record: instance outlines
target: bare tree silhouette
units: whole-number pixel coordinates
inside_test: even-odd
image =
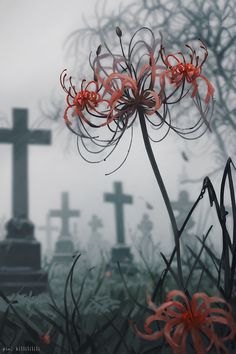
[[[85,63],[81,56],[81,49],[86,45],[94,52],[100,43],[106,43],[113,44],[114,28],[119,25],[128,35],[143,26],[148,26],[155,32],[159,32],[164,44],[176,51],[180,50],[187,43],[200,39],[205,43],[209,51],[209,58],[206,68],[207,77],[214,83],[216,90],[215,97],[216,99],[214,117],[212,121],[212,129],[215,134],[208,135],[205,141],[207,145],[212,144],[216,163],[216,170],[222,167],[227,157],[236,155],[236,74],[236,13],[234,0],[211,0],[207,1],[201,0],[192,1],[188,0],[146,0],[136,1],[120,7],[118,11],[109,13],[106,9],[106,1],[98,3],[95,12],[95,18],[84,18],[84,27],[71,33],[66,41],[68,55],[73,56],[78,67],[78,60],[84,69]],[[186,109],[178,114],[186,115],[191,113]]]

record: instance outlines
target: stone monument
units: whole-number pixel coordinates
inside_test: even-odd
[[[74,245],[73,238],[70,232],[69,225],[69,219],[72,217],[79,217],[80,215],[79,210],[71,210],[69,207],[69,196],[67,192],[63,192],[61,196],[62,206],[60,210],[50,210],[50,217],[56,217],[61,219],[61,230],[58,239],[56,243],[54,255],[53,260],[58,263],[67,263],[72,261],[74,252]]]
[[[154,260],[153,259],[153,254],[155,247],[153,242],[152,235],[151,233],[153,228],[153,224],[151,220],[149,218],[148,214],[143,214],[142,220],[138,226],[138,230],[140,231],[142,236],[141,237],[139,244],[139,251],[148,263],[149,263]]]
[[[101,232],[99,232],[99,229],[103,228],[103,223],[101,219],[96,215],[94,215],[96,214],[92,215],[91,219],[88,224],[89,225],[91,229],[91,233],[87,244],[87,253],[89,261],[93,264],[93,265],[102,261],[103,258],[103,260],[107,260],[109,254],[110,248],[108,241],[104,240],[102,236]]]
[[[117,268],[116,262],[119,262],[124,270],[128,272],[128,271],[132,272],[132,266],[133,257],[130,250],[130,247],[126,245],[125,240],[124,212],[124,204],[133,204],[133,199],[131,195],[127,195],[123,194],[122,182],[114,182],[114,193],[104,193],[104,200],[107,202],[113,203],[115,208],[116,233],[116,245],[112,247],[111,252],[111,264]]]
[[[177,201],[171,202],[171,204],[173,209],[176,213],[176,221],[179,228],[181,227],[184,221],[191,209],[194,203],[190,201],[188,192],[184,190],[183,190],[179,192],[179,196]],[[188,234],[191,229],[195,224],[191,216],[184,230],[185,234]]]
[[[46,256],[47,262],[51,260],[52,258],[53,253],[52,246],[52,235],[54,231],[58,231],[58,227],[51,225],[50,213],[47,213],[46,218],[46,222],[44,226],[39,226],[39,230],[44,232],[46,235]]]
[[[40,130],[28,130],[28,113],[26,109],[13,109],[13,129],[8,129],[4,128],[0,129],[0,143],[13,144],[13,170],[12,203],[12,218],[7,222],[6,227],[7,232],[5,241],[0,242],[0,286],[3,291],[7,293],[11,293],[20,291],[26,293],[30,292],[34,294],[45,291],[47,286],[47,273],[41,269],[41,246],[34,236],[34,224],[29,220],[28,185],[28,144],[39,145],[49,145],[51,142],[51,135],[50,131]]]

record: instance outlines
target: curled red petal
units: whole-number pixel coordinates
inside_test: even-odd
[[[193,339],[193,344],[197,354],[206,354],[206,349],[203,343],[199,330],[193,328],[191,331],[192,341]]]
[[[154,341],[160,339],[162,336],[163,338],[163,330],[157,331],[151,334],[142,333],[137,327],[136,325],[133,325],[133,329],[136,335],[137,334],[140,338],[150,341]]]
[[[179,319],[173,318],[175,319],[170,319],[166,324],[164,328],[164,335],[166,340],[173,350],[174,351],[179,350],[180,346],[177,340],[173,334],[173,329],[175,325],[177,325],[181,323]]]
[[[191,310],[190,307],[189,299],[188,298],[183,291],[178,290],[174,290],[169,292],[166,298],[166,301],[170,301],[171,300],[175,301],[174,298],[176,297],[180,297],[183,301],[185,303],[186,307],[188,310],[189,311]]]

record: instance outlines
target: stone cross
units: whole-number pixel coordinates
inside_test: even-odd
[[[1,128],[0,131],[0,143],[13,144],[13,176],[12,207],[12,217],[19,217],[24,216],[25,219],[28,219],[28,204],[29,200],[28,195],[28,144],[39,145],[49,145],[51,142],[51,132],[44,130],[28,130],[28,113],[27,109],[13,109],[13,129]]]
[[[151,237],[151,232],[153,228],[153,224],[149,218],[150,217],[146,214],[144,214],[140,224],[139,223],[138,228],[141,232],[143,236],[143,237],[147,238]]]
[[[50,220],[50,215],[48,212],[46,219],[46,224],[44,226],[40,226],[38,229],[41,231],[44,231],[46,233],[47,251],[47,252],[50,256],[52,252],[52,233],[53,231],[57,231],[59,229],[56,227],[51,225]]]
[[[79,210],[71,210],[69,207],[69,197],[68,192],[63,192],[62,195],[62,203],[61,210],[51,210],[50,213],[50,217],[57,217],[61,218],[62,222],[61,236],[70,236],[69,225],[69,219],[72,217],[78,217],[81,215],[80,214]]]
[[[101,220],[97,215],[93,215],[90,222],[89,223],[89,227],[90,225],[93,234],[97,233],[97,231],[98,229],[103,227],[103,224]]]
[[[177,212],[176,219],[179,228],[180,227],[181,227],[184,221],[187,216],[193,205],[193,202],[190,201],[188,192],[183,190],[184,191],[180,191],[179,196],[177,201],[171,203],[173,210]],[[185,231],[187,231],[193,227],[195,223],[194,222],[192,219],[193,218],[190,218],[187,225],[186,226]]]
[[[120,245],[125,244],[125,239],[124,218],[124,209],[123,211],[124,204],[131,204],[133,203],[133,199],[131,195],[127,195],[123,194],[122,186],[122,182],[115,182],[114,185],[114,194],[110,193],[105,193],[104,196],[104,201],[114,203],[115,209],[116,226],[117,234],[117,244]]]

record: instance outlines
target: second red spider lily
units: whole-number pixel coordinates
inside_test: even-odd
[[[189,91],[197,109],[200,113],[200,119],[193,128],[194,129],[198,130],[200,124],[201,126],[204,122],[206,126],[210,131],[210,121],[213,111],[213,103],[214,87],[208,78],[202,74],[202,68],[208,57],[208,51],[205,45],[200,41],[200,47],[201,53],[197,54],[196,50],[191,46],[187,44],[185,45],[189,51],[188,56],[181,51],[175,54],[170,53],[167,56],[163,45],[161,46],[160,53],[162,61],[165,66],[165,70],[160,73],[161,96],[163,97],[163,100],[173,104],[182,99]],[[200,93],[199,84],[203,86],[205,85],[205,96],[203,100]],[[169,102],[171,98],[173,101]]]
[[[188,354],[188,337],[191,336],[194,349],[197,354],[205,354],[209,352],[214,348],[217,354],[220,354],[221,352],[228,353],[226,343],[234,340],[236,333],[236,325],[232,313],[232,308],[226,301],[219,297],[210,297],[204,293],[195,293],[190,301],[183,291],[173,290],[168,294],[164,303],[158,307],[153,303],[148,296],[148,307],[155,313],[148,317],[144,324],[144,329],[146,333],[141,332],[136,325],[133,325],[134,330],[137,335],[142,338],[149,341],[155,341],[163,338],[171,348],[174,354]],[[164,323],[159,330],[155,331],[151,328],[152,323]]]

